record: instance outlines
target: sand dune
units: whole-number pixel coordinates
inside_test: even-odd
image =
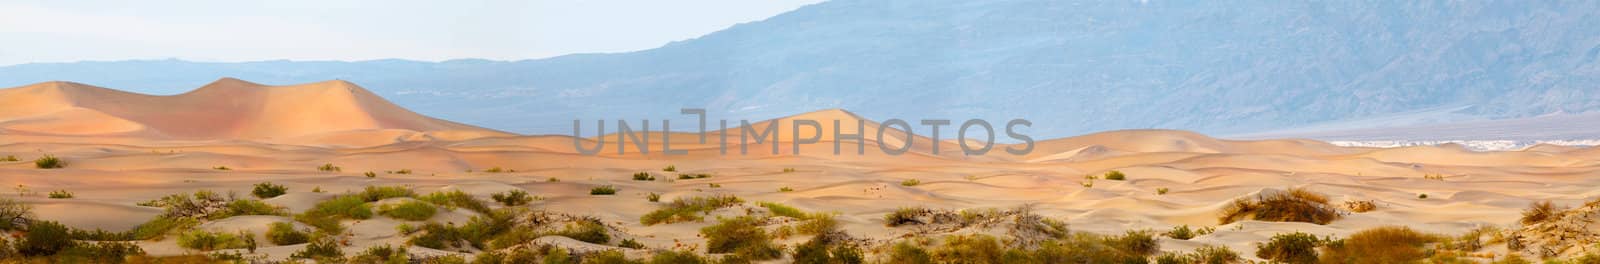
[[[1163,251],[1185,251],[1205,245],[1226,245],[1253,259],[1254,245],[1278,233],[1300,231],[1323,236],[1344,236],[1366,228],[1396,224],[1444,234],[1460,234],[1480,226],[1515,227],[1520,211],[1533,201],[1549,200],[1564,205],[1578,205],[1598,195],[1600,155],[1594,148],[1535,147],[1525,151],[1476,152],[1453,146],[1382,149],[1341,147],[1310,140],[1223,141],[1191,132],[1164,130],[1113,131],[1060,139],[1041,139],[1032,153],[1021,157],[994,152],[986,156],[964,156],[952,140],[940,142],[943,153],[933,155],[929,137],[906,138],[896,130],[885,141],[919,143],[906,155],[887,155],[876,149],[877,122],[865,120],[867,155],[854,155],[855,141],[840,142],[845,155],[832,155],[832,119],[850,123],[861,118],[844,110],[826,110],[789,117],[822,120],[820,140],[795,152],[790,141],[814,136],[780,127],[779,141],[750,145],[750,155],[722,155],[715,139],[727,133],[732,153],[737,153],[739,130],[713,131],[705,145],[693,133],[658,134],[649,140],[654,153],[666,136],[687,155],[638,154],[627,144],[630,153],[616,154],[614,140],[597,156],[578,155],[569,136],[519,136],[428,118],[405,110],[351,84],[339,81],[276,87],[224,79],[193,92],[171,96],[139,95],[60,81],[0,91],[0,157],[14,155],[23,160],[0,163],[0,183],[26,187],[30,193],[4,192],[35,206],[35,216],[80,228],[125,230],[157,216],[162,209],[136,204],[172,194],[209,190],[248,197],[252,184],[268,181],[289,187],[289,193],[262,201],[299,213],[326,199],[372,186],[404,186],[420,193],[459,190],[486,202],[492,194],[522,189],[537,197],[526,208],[599,218],[619,238],[635,239],[650,248],[629,255],[705,243],[698,230],[715,222],[715,216],[734,216],[761,210],[755,201],[781,202],[806,211],[838,213],[841,229],[869,245],[884,245],[910,237],[945,234],[914,227],[885,227],[881,216],[904,206],[943,209],[1010,209],[1030,204],[1041,215],[1069,222],[1073,231],[1110,234],[1136,229],[1164,230],[1180,225],[1215,227],[1218,232],[1188,240],[1160,239]],[[1289,188],[1303,188],[1328,195],[1332,202],[1372,201],[1379,206],[1372,212],[1354,213],[1326,225],[1246,221],[1224,225],[1217,222],[1218,211],[1235,199]],[[664,201],[710,195],[735,195],[751,203],[713,211],[701,222],[643,225],[640,217],[661,205],[644,199],[654,193]],[[346,253],[381,244],[402,244],[410,237],[395,232],[395,225],[423,223],[378,216],[367,220],[343,222],[351,231]],[[206,221],[201,228],[262,232],[267,222],[292,220],[277,216],[246,216]],[[600,246],[557,236],[537,240],[576,249],[615,249],[616,240]],[[480,213],[458,208],[441,210],[432,220],[462,224]],[[169,240],[140,242],[151,254],[172,255],[189,252]],[[30,161],[45,154],[60,156],[70,164],[64,169],[38,170]],[[260,255],[279,260],[303,245],[262,247]],[[49,199],[40,194],[55,190],[74,191],[75,199]],[[590,195],[591,187],[615,186],[616,195]],[[412,251],[430,254],[466,254],[412,246]],[[1099,177],[1112,169],[1127,174],[1125,181]],[[658,180],[634,181],[630,175],[643,172]],[[339,166],[341,171],[317,171],[324,163]],[[703,174],[710,177],[678,179],[684,174]],[[754,124],[758,129],[774,124],[771,120]]]

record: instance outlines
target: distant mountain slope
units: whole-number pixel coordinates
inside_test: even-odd
[[[391,103],[349,82],[331,81],[289,86],[266,86],[229,78],[225,78],[190,92],[168,96],[157,96],[132,93],[69,82],[50,82],[0,90],[0,133],[39,135],[118,136],[159,139],[222,140],[249,139],[285,139],[301,137],[326,137],[333,133],[388,130],[418,132],[464,132],[485,135],[506,135],[495,131],[422,116]]]
[[[434,63],[408,61],[207,63],[152,61],[34,64],[0,67],[0,86],[51,80],[68,80],[168,94],[223,75],[274,83],[292,83],[329,79],[353,80],[420,112],[465,123],[525,133],[570,133],[570,119],[688,118],[676,110],[685,107],[709,108],[711,119],[762,119],[818,109],[845,108],[875,120],[937,118],[1031,119],[1036,137],[1057,137],[1111,129],[1148,128],[1188,129],[1210,134],[1234,134],[1432,109],[1454,109],[1438,117],[1414,120],[1426,123],[1592,112],[1600,106],[1600,1],[1375,1],[1257,1],[1225,3],[1173,1],[925,0],[834,0],[656,49],[620,54],[588,54],[512,62],[465,60]]]

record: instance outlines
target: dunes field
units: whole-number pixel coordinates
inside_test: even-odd
[[[991,238],[1004,249],[1035,250],[1056,240],[1086,248],[1113,247],[1081,255],[1119,254],[1150,262],[1223,246],[1237,254],[1236,262],[1273,260],[1259,249],[1277,235],[1298,232],[1329,239],[1346,238],[1368,229],[1399,226],[1434,237],[1414,247],[1430,261],[1489,262],[1515,257],[1532,260],[1577,258],[1595,251],[1600,231],[1591,227],[1600,177],[1600,150],[1539,145],[1522,151],[1477,152],[1453,145],[1394,148],[1341,147],[1306,139],[1236,141],[1176,130],[1124,130],[1037,141],[1031,154],[1016,156],[997,150],[981,157],[962,155],[957,141],[944,139],[934,154],[931,138],[890,131],[890,146],[912,141],[910,152],[891,156],[878,150],[874,135],[882,124],[836,108],[755,123],[754,128],[779,125],[779,141],[739,146],[740,130],[712,131],[704,144],[686,129],[649,139],[651,153],[641,155],[630,141],[622,155],[612,134],[598,155],[580,155],[572,145],[594,146],[596,137],[575,139],[568,135],[519,135],[431,118],[395,105],[351,82],[335,81],[273,87],[225,78],[187,93],[168,96],[143,95],[69,82],[50,82],[0,90],[0,157],[16,157],[0,163],[1,196],[28,205],[32,228],[51,220],[72,229],[117,232],[152,229],[158,219],[189,223],[140,235],[100,237],[74,236],[75,241],[127,241],[155,260],[194,257],[271,262],[333,259],[295,254],[326,238],[353,262],[378,245],[400,248],[411,262],[475,261],[529,251],[545,260],[561,254],[588,261],[609,257],[675,262],[696,258],[782,263],[803,262],[800,251],[815,240],[837,248],[857,248],[868,262],[906,263],[896,244],[925,246],[934,259],[957,256],[998,261],[1001,257],[951,249],[955,238]],[[1321,195],[1315,205],[1336,215],[1325,223],[1245,217],[1228,223],[1220,220],[1236,200],[1304,192]],[[822,120],[822,131],[833,131],[837,119],[846,133],[865,131],[868,139],[839,141],[843,155],[833,155],[834,138],[830,133],[796,151],[790,142],[813,134],[792,135],[789,118]],[[677,199],[738,198],[648,224]],[[249,248],[225,242],[198,248],[180,242],[200,233],[237,234],[254,237]],[[1129,254],[1114,245],[1083,245],[1099,238],[1147,238],[1155,249]],[[311,213],[343,197],[355,198],[368,217]],[[203,190],[227,197],[185,213],[169,195],[184,198]],[[315,238],[281,245],[268,236],[274,223],[284,223]],[[1554,205],[1547,217],[1526,221],[1523,211],[1544,200]],[[257,198],[256,185],[267,182],[287,188],[283,194]],[[275,210],[236,210],[224,203],[254,204],[255,199]],[[64,167],[45,169],[35,160],[49,156],[64,161]],[[405,205],[423,207],[425,217],[398,216]],[[661,155],[664,136],[686,155]],[[1167,234],[1178,226],[1199,231],[1191,236]],[[717,138],[729,137],[729,154],[722,154]],[[499,199],[514,192],[526,192],[528,199]],[[50,198],[52,191],[70,192],[72,198]],[[823,262],[846,262],[838,252]],[[744,234],[729,242],[711,238]],[[608,185],[615,194],[594,194]],[[863,142],[866,155],[853,152]]]

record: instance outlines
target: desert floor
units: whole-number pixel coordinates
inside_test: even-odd
[[[1030,156],[960,156],[952,142],[943,155],[932,155],[921,149],[901,156],[847,154],[833,156],[830,143],[807,145],[800,155],[719,155],[714,144],[686,146],[689,156],[614,155],[609,144],[604,156],[573,154],[571,138],[552,136],[491,137],[457,141],[406,141],[367,147],[323,147],[236,141],[147,141],[45,136],[0,136],[0,156],[15,155],[22,161],[0,163],[0,183],[19,186],[3,193],[33,205],[36,217],[83,229],[128,230],[163,213],[161,208],[136,205],[163,196],[205,190],[236,193],[248,198],[253,183],[270,182],[289,187],[288,194],[263,201],[300,213],[322,199],[372,186],[406,186],[420,193],[458,189],[488,201],[490,194],[519,188],[541,198],[525,206],[540,210],[597,217],[613,228],[613,237],[635,239],[651,249],[676,249],[705,242],[696,232],[716,220],[645,226],[639,218],[661,204],[645,200],[649,193],[660,193],[662,203],[681,197],[732,193],[748,203],[715,211],[711,215],[737,215],[761,201],[784,203],[809,212],[836,212],[843,231],[868,243],[887,243],[910,236],[979,231],[935,230],[913,226],[886,227],[883,216],[899,208],[971,209],[1032,207],[1035,213],[1068,222],[1072,231],[1111,234],[1140,229],[1164,231],[1176,226],[1215,227],[1216,232],[1185,240],[1160,238],[1162,251],[1186,251],[1205,245],[1225,245],[1252,259],[1256,244],[1276,234],[1297,231],[1338,238],[1372,226],[1401,225],[1430,233],[1461,234],[1483,226],[1516,227],[1521,210],[1542,199],[1573,207],[1597,195],[1597,150],[1544,146],[1516,152],[1472,152],[1453,146],[1378,149],[1338,147],[1308,140],[1226,141],[1180,131],[1117,131],[1041,142]],[[1367,199],[1378,204],[1374,211],[1349,214],[1329,224],[1243,221],[1219,226],[1219,210],[1235,199],[1288,188],[1303,188],[1327,195],[1334,204]],[[367,220],[346,220],[349,253],[377,244],[402,245],[406,239],[394,226],[408,222],[379,215]],[[270,222],[293,221],[283,216],[244,216],[206,222],[200,228],[222,231],[249,230],[260,235]],[[137,242],[154,256],[193,253],[169,239]],[[70,164],[63,169],[37,169],[31,159],[46,154],[60,156]],[[266,246],[256,252],[270,259],[282,259],[306,245]],[[436,215],[431,221],[464,222],[473,212],[457,210]],[[1127,180],[1088,179],[1112,170],[1126,173]],[[589,195],[592,187],[615,185],[616,195]],[[48,199],[43,192],[69,190],[74,199]],[[657,181],[634,181],[629,175],[650,172]],[[676,174],[703,174],[709,178],[676,180]],[[322,164],[337,164],[342,172],[317,171]],[[1504,246],[1486,246],[1482,252],[1504,254]],[[411,246],[412,252],[454,253]],[[385,173],[409,168],[413,174]],[[796,236],[785,243],[805,241]],[[791,146],[781,142],[783,153]]]

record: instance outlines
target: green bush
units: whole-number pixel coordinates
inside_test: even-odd
[[[437,213],[437,209],[432,205],[426,202],[420,201],[407,201],[402,203],[383,206],[380,211],[383,215],[398,219],[412,221],[423,221],[429,219]]]
[[[321,236],[314,239],[305,247],[302,250],[292,253],[291,257],[299,259],[311,259],[320,262],[342,262],[343,254],[337,241],[331,236]]]
[[[285,186],[274,184],[270,182],[263,182],[254,185],[252,192],[253,196],[263,199],[272,198],[285,194],[289,190]]]
[[[624,239],[618,243],[619,248],[620,247],[634,249],[643,249],[647,246],[633,239],[629,238],[628,239]]]
[[[628,259],[624,253],[618,250],[602,250],[604,251],[593,252],[583,256],[579,263],[592,264],[633,264],[642,263],[641,261]]]
[[[646,172],[639,172],[632,175],[632,180],[639,181],[653,181],[656,179],[650,173]]]
[[[917,207],[901,207],[890,213],[885,215],[883,218],[886,226],[891,227],[909,224],[921,224],[921,221],[916,219],[916,217],[923,214],[927,214],[930,210],[925,208]]]
[[[507,192],[491,194],[491,198],[495,201],[498,202],[507,207],[524,205],[535,199],[527,192],[519,189],[517,190],[511,190]]]
[[[488,206],[481,201],[474,198],[474,197],[459,190],[453,190],[447,192],[441,191],[418,197],[418,199],[449,208],[463,208],[483,214],[491,213],[492,211]]]
[[[575,223],[570,224],[562,230],[554,234],[564,236],[577,240],[597,244],[606,244],[610,239],[607,229],[604,225],[597,221],[580,221]]]
[[[1146,230],[1132,230],[1127,232],[1123,235],[1118,237],[1107,237],[1106,242],[1107,246],[1119,249],[1126,252],[1138,255],[1151,255],[1159,252],[1159,245],[1153,236],[1153,232]]]
[[[222,232],[212,232],[200,230],[195,230],[183,233],[179,236],[177,241],[178,245],[185,248],[203,251],[208,251],[222,249],[229,249],[246,248],[250,246],[245,236],[252,236],[248,233],[244,233],[238,234]]]
[[[55,257],[55,262],[60,263],[123,263],[128,262],[129,258],[134,257],[145,256],[146,252],[141,248],[133,243],[127,242],[86,242],[84,243],[78,243],[58,253]]]
[[[339,223],[339,219],[369,219],[373,214],[372,209],[360,195],[344,195],[320,202],[310,209],[296,216],[295,219],[329,233],[337,233],[343,229]]]
[[[932,256],[928,251],[909,242],[903,241],[892,246],[888,257],[889,263],[903,263],[907,264],[918,263],[934,263]]]
[[[183,217],[157,216],[158,217],[137,226],[130,232],[133,238],[137,240],[145,240],[158,239],[175,230],[184,231],[199,225],[199,221],[193,218]]]
[[[410,244],[428,248],[445,250],[454,247],[461,248],[464,237],[456,227],[452,226],[448,226],[435,222],[429,222],[420,227],[421,235],[414,236],[407,241]]]
[[[641,223],[647,225],[653,225],[663,223],[672,223],[692,221],[698,221],[702,219],[701,214],[708,213],[717,209],[728,207],[744,202],[736,196],[728,195],[717,195],[715,196],[705,196],[689,198],[678,198],[671,202],[663,205],[658,209],[641,216]]]
[[[416,196],[415,192],[408,188],[403,186],[367,186],[359,195],[367,202],[374,202],[389,198],[410,197]]]
[[[816,236],[804,243],[797,245],[792,256],[794,263],[801,264],[827,264],[831,263],[854,264],[864,263],[864,258],[862,252],[859,248],[847,243],[830,246],[827,240],[822,236]]]
[[[1221,246],[1205,245],[1190,253],[1184,254],[1169,252],[1160,255],[1155,258],[1157,264],[1218,264],[1241,263],[1241,259],[1238,253],[1225,246]]]
[[[276,245],[291,245],[305,243],[310,240],[310,235],[306,232],[294,229],[294,225],[287,222],[276,222],[269,225],[269,229],[266,236],[269,241]]]
[[[19,240],[15,244],[17,252],[24,256],[48,256],[53,255],[76,244],[70,237],[70,228],[54,221],[49,221],[36,221],[30,224],[28,232]]]
[[[207,217],[211,219],[220,219],[233,216],[252,215],[287,215],[286,209],[257,200],[235,200],[225,205],[224,209],[220,212],[214,213]]]
[[[1187,225],[1179,225],[1181,226],[1176,226],[1172,229],[1163,234],[1163,235],[1173,239],[1184,240],[1188,240],[1196,236],[1195,232]]]
[[[317,168],[318,171],[329,172],[339,172],[343,169],[330,163],[328,163],[318,167]]]
[[[798,209],[780,203],[768,202],[759,202],[758,205],[768,209],[773,215],[790,217],[797,219],[806,219],[810,217],[804,212]]]
[[[1005,251],[997,239],[991,236],[978,234],[971,235],[961,235],[946,237],[942,246],[932,252],[933,257],[940,262],[955,262],[981,260],[996,260],[1001,259]]]
[[[1316,249],[1322,242],[1314,235],[1298,232],[1274,235],[1267,243],[1258,244],[1257,249],[1256,256],[1260,258],[1269,260],[1280,263],[1299,264],[1316,263],[1318,259],[1318,254]]]
[[[593,195],[613,195],[618,191],[615,187],[611,185],[602,185],[604,186],[595,187],[591,189],[590,194]]]
[[[55,190],[48,193],[48,198],[53,199],[69,199],[74,197],[73,193],[69,191],[65,190]]]
[[[410,263],[409,256],[405,247],[392,247],[389,245],[385,244],[370,247],[361,253],[353,257],[350,261],[351,263],[400,264]]]
[[[753,260],[765,260],[777,258],[781,255],[780,249],[771,243],[770,238],[764,229],[760,226],[761,220],[751,216],[738,217],[721,219],[720,223],[700,229],[701,236],[706,238],[707,252],[716,254],[725,253],[730,253]]]
[[[35,164],[37,168],[42,169],[54,169],[63,168],[67,166],[67,162],[57,157],[52,155],[47,154],[35,160]]]
[[[1121,181],[1126,180],[1126,174],[1116,170],[1112,170],[1107,172],[1103,176],[1104,179]]]

